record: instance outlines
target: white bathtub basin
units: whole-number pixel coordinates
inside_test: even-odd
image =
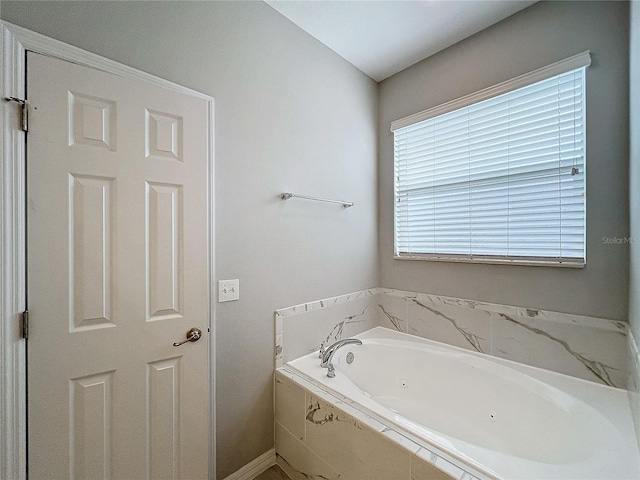
[[[292,361],[289,365],[313,381],[354,402],[355,406],[386,420],[410,438],[416,438],[445,451],[460,462],[460,466],[468,465],[490,478],[521,479],[640,479],[640,461],[626,391],[616,389],[396,332],[378,326],[358,336],[365,343],[361,346],[348,345],[340,349],[334,357],[336,378],[326,378],[326,369],[320,369],[317,353]],[[345,359],[350,351],[355,357],[350,365]]]

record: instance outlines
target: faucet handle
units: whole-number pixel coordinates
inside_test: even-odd
[[[325,352],[325,342],[321,342],[319,351],[319,355],[318,358],[322,359],[323,356]]]

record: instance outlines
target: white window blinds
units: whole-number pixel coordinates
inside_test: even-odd
[[[469,105],[394,130],[395,182],[395,245],[397,258],[423,258],[468,261],[488,261],[582,265],[585,261],[585,124],[584,81],[585,67],[581,67]]]

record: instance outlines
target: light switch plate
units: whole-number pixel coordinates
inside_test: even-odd
[[[218,280],[218,303],[239,300],[239,279],[234,279],[230,280]]]

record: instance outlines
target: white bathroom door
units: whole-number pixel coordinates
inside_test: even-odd
[[[27,140],[27,250],[30,327],[28,342],[28,466],[30,479],[204,479],[208,477],[209,444],[209,307],[207,174],[208,105],[206,100],[30,52],[27,58],[27,96],[30,112]],[[201,339],[175,347],[192,327],[202,331]]]

